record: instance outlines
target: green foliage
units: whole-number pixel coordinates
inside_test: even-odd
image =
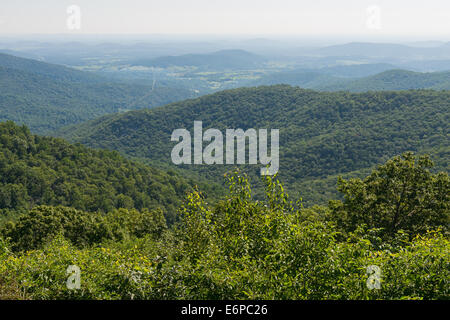
[[[25,214],[21,215],[17,222],[6,224],[4,228],[0,230],[4,237],[9,239],[13,250],[28,250],[40,248],[60,235],[78,247],[85,247],[101,243],[107,240],[119,241],[132,238],[141,238],[145,236],[150,236],[156,239],[160,237],[167,226],[162,210],[149,211],[145,209],[141,211],[133,209],[118,209],[106,214],[85,212],[71,208],[61,207],[39,206]]]
[[[29,126],[34,133],[47,134],[51,131],[64,126],[78,123],[111,113],[144,108],[150,108],[196,96],[193,92],[184,88],[152,87],[151,85],[133,84],[115,82],[87,73],[64,67],[26,59],[0,54],[0,85],[2,89],[0,93],[0,121],[10,120]]]
[[[11,211],[24,211],[39,205],[65,206],[91,212],[98,211],[108,212],[116,208],[138,209],[162,207],[170,222],[174,221],[177,208],[189,185],[186,181],[173,173],[167,174],[144,165],[126,160],[116,152],[102,151],[96,151],[80,145],[71,145],[59,139],[32,135],[26,127],[19,127],[10,122],[0,123],[0,211],[0,215],[12,215]]]
[[[10,239],[13,250],[29,250],[39,248],[45,243],[51,240],[60,233],[70,241],[80,246],[84,246],[99,242],[104,238],[112,237],[111,231],[106,228],[102,222],[102,218],[96,214],[91,214],[71,208],[61,207],[40,206],[35,208],[28,213],[20,216],[19,220],[14,224],[7,224],[2,232],[6,238]]]
[[[253,200],[247,176],[237,171],[228,178],[230,190],[226,198],[213,205],[207,203],[200,192],[195,190],[188,196],[180,210],[182,218],[173,230],[158,229],[157,236],[151,236],[146,226],[155,226],[162,216],[154,214],[151,219],[141,218],[137,212],[127,212],[122,208],[105,219],[110,223],[122,225],[140,237],[104,242],[102,246],[76,247],[60,234],[41,249],[14,253],[8,249],[14,244],[0,240],[0,292],[20,284],[15,292],[22,292],[22,296],[34,299],[429,299],[449,299],[448,280],[450,273],[450,243],[447,236],[437,229],[411,239],[398,232],[394,241],[385,242],[380,236],[381,229],[372,229],[362,226],[344,236],[334,224],[326,221],[328,210],[319,207],[304,209],[300,201],[292,202],[277,179],[265,178],[265,201]],[[81,289],[71,290],[66,287],[68,265],[77,265],[81,271]],[[368,267],[374,265],[380,268],[380,289],[371,289],[367,284],[369,280]],[[69,208],[44,208],[40,211],[48,212],[61,210],[60,221],[65,221],[62,215],[70,215]],[[81,216],[76,223],[85,224],[82,213],[76,212]],[[62,229],[71,230],[69,224]]]
[[[444,226],[447,232],[450,215],[450,180],[448,174],[443,172],[435,174],[430,173],[429,169],[434,165],[427,155],[417,158],[411,153],[406,153],[401,156],[395,157],[379,167],[363,180],[359,179],[344,180],[340,178],[338,182],[338,190],[344,194],[344,201],[330,201],[331,219],[346,232],[353,231],[359,226],[363,224],[371,228],[380,228],[384,230],[383,237],[390,237],[394,235],[401,229],[412,236],[425,232],[429,229],[433,229],[439,226]]]
[[[77,249],[61,237],[56,237],[45,249],[38,251],[29,251],[18,256],[10,255],[3,257],[0,266],[0,273],[8,271],[10,277],[21,283],[21,287],[34,299],[140,299],[151,297],[153,278],[152,273],[155,268],[155,263],[135,250],[121,251],[105,248]],[[77,265],[81,270],[81,290],[69,290],[66,286],[67,275],[66,270],[69,265]]]
[[[437,164],[437,169],[448,171],[450,147],[448,136],[448,122],[450,106],[450,90],[441,92],[426,90],[395,92],[371,92],[356,94],[342,92],[326,93],[279,85],[270,87],[244,88],[226,91],[149,110],[142,110],[104,117],[61,132],[63,137],[95,147],[116,150],[133,157],[148,160],[152,165],[171,166],[170,153],[175,144],[169,142],[172,131],[179,128],[192,129],[194,120],[202,120],[204,129],[215,128],[223,131],[231,128],[280,129],[280,165],[279,178],[291,193],[301,193],[305,205],[326,204],[327,200],[336,197],[335,183],[337,176],[363,177],[370,169],[396,155],[409,151],[428,153]],[[230,165],[192,166],[179,166],[180,172],[200,176],[208,181],[222,183],[221,177],[224,173],[233,169]],[[259,166],[241,166],[248,173],[257,188],[257,193],[262,195],[263,186],[258,184]]]
[[[229,193],[218,201],[213,201],[195,187],[175,213],[191,183],[181,178],[172,169],[166,173],[125,159],[116,152],[94,150],[57,139],[32,135],[28,129],[10,122],[0,123],[0,299],[449,299],[450,247],[448,235],[450,182],[447,173],[433,173],[429,156],[416,157],[411,152],[390,160],[362,179],[371,169],[395,155],[408,150],[430,154],[436,159],[437,169],[448,171],[448,141],[449,91],[368,92],[363,94],[323,93],[284,86],[275,86],[226,91],[160,108],[102,117],[82,125],[61,130],[59,134],[95,147],[115,149],[131,156],[165,168],[170,167],[170,134],[176,128],[191,128],[194,120],[203,120],[204,128],[272,128],[281,130],[281,177],[287,188],[300,192],[305,200],[292,201],[277,177],[263,179],[253,194],[248,180],[258,174],[259,168],[247,167],[228,176]],[[182,98],[187,92],[111,83],[66,68],[0,55],[0,119],[13,119],[33,125],[32,129],[42,132],[111,112],[157,105]],[[373,86],[389,82],[403,86],[424,85],[436,88],[436,81],[446,80],[447,74],[432,74],[420,84],[415,74],[395,71],[371,77]],[[189,177],[201,177],[211,187],[230,166],[181,167]],[[81,289],[71,290],[66,287],[67,269],[72,264],[81,269]],[[303,206],[319,203],[334,197],[334,182],[339,174],[338,191],[344,195],[342,201],[331,201],[328,206]],[[380,270],[380,289],[371,289],[368,271],[372,265]],[[311,84],[322,76],[307,74],[300,80]],[[205,63],[194,56],[194,63]],[[245,52],[239,59],[249,59]]]
[[[339,241],[342,236],[332,224],[321,222],[324,218],[317,215],[317,220],[305,215],[303,207],[290,201],[279,182],[266,179],[266,201],[252,201],[246,178],[241,175],[234,175],[230,180],[231,191],[226,200],[209,209],[196,192],[188,201],[190,209],[182,229],[184,235],[181,256],[187,257],[188,262],[179,273],[182,283],[176,290],[186,293],[182,298],[195,299],[377,299],[423,298],[428,299],[449,297],[445,279],[448,275],[449,257],[449,242],[442,234],[434,233],[395,245],[383,242],[369,230],[359,228],[358,233]],[[383,272],[382,289],[371,291],[366,286],[366,268],[370,265],[379,265]],[[402,289],[396,277],[406,268],[422,272],[408,272],[400,277],[400,282],[406,286]],[[422,269],[429,263],[434,272],[432,276]],[[315,209],[325,215],[327,210]],[[201,240],[194,236],[201,234]],[[414,252],[421,252],[415,258]],[[423,294],[418,293],[426,287]]]
[[[398,299],[444,299],[448,300],[450,297],[449,285],[450,271],[450,251],[448,238],[445,238],[443,234],[438,232],[432,232],[422,236],[418,236],[410,243],[406,247],[400,248],[398,252],[394,252],[384,251],[371,257],[372,261],[382,268],[383,274],[382,283],[383,289],[375,297],[382,299],[390,299],[395,296]]]
[[[161,209],[156,209],[152,211],[145,209],[141,211],[134,209],[122,209],[117,209],[105,215],[106,225],[111,228],[115,239],[120,240],[134,238],[141,238],[149,235],[155,239],[159,239],[167,228],[166,220]]]

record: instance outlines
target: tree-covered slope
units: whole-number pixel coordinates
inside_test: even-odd
[[[420,89],[450,90],[450,72],[438,72],[424,73],[395,69],[385,71],[389,65],[380,64],[378,65],[346,66],[330,67],[318,69],[304,69],[273,73],[262,76],[261,78],[250,82],[248,86],[286,84],[309,89],[314,89],[322,91],[347,91],[354,92],[399,90]],[[378,69],[384,72],[370,74],[373,71]],[[363,75],[368,72],[370,75]]]
[[[263,57],[243,50],[223,50],[205,54],[188,54],[177,56],[165,56],[152,59],[143,59],[135,61],[131,64],[135,65],[166,68],[172,66],[192,66],[202,68],[214,68],[218,69],[239,68],[246,68],[258,66],[266,60]]]
[[[256,80],[251,81],[248,86],[273,85],[281,84],[285,84],[293,86],[298,86],[304,88],[311,89],[320,86],[339,84],[343,81],[348,80],[329,74],[324,73],[319,70],[300,70],[280,72],[273,73],[265,75],[260,78]]]
[[[161,207],[168,216],[169,221],[173,221],[176,209],[189,186],[187,181],[173,174],[168,174],[141,164],[126,160],[116,152],[92,150],[81,145],[72,145],[60,139],[32,135],[26,127],[20,127],[11,122],[0,123],[0,215],[13,214],[40,205],[62,205],[88,211],[99,211],[108,212],[115,208],[133,208],[140,209]]]
[[[289,196],[279,181],[271,178],[264,179],[264,197],[256,201],[252,196],[252,189],[245,175],[239,173],[228,176],[229,192],[219,201],[213,204],[206,202],[202,194],[196,190],[187,195],[184,205],[179,208],[180,219],[176,227],[167,229],[160,211],[118,209],[103,215],[81,212],[72,208],[39,206],[21,216],[19,220],[0,229],[0,299],[136,299],[165,300],[169,299],[206,300],[266,299],[273,300],[348,300],[383,299],[444,300],[449,298],[450,246],[448,235],[450,181],[447,173],[432,174],[429,170],[431,164],[427,156],[418,158],[406,152],[402,157],[395,157],[379,167],[363,180],[340,181],[338,189],[345,194],[344,201],[332,201],[329,207],[304,208]],[[75,267],[81,275],[80,291],[67,286],[68,266]]]
[[[58,132],[65,138],[99,148],[114,149],[130,156],[143,158],[165,166],[171,166],[171,151],[176,143],[171,141],[171,133],[177,128],[186,128],[192,133],[194,120],[203,120],[203,129],[216,128],[222,131],[235,128],[280,129],[280,178],[290,188],[303,193],[305,202],[329,199],[338,174],[360,175],[367,173],[367,169],[405,151],[427,152],[431,154],[439,169],[449,170],[448,158],[450,150],[449,138],[450,91],[414,90],[416,91],[355,93],[339,92],[327,93],[280,85],[268,87],[244,88],[226,91],[150,110],[142,110],[108,116]],[[232,165],[185,165],[181,168],[187,172],[194,172],[213,181],[221,180],[222,173],[231,169]],[[246,167],[250,173],[259,174],[260,164]]]
[[[195,95],[189,89],[161,87],[156,87],[123,83],[112,83],[88,73],[31,60],[14,57],[6,59],[0,54],[0,121],[10,120],[29,126],[34,133],[45,133],[63,126],[89,120],[105,114],[142,108],[149,108],[192,97]]]
[[[55,80],[88,83],[104,82],[105,79],[94,74],[80,71],[60,65],[52,64],[32,59],[28,59],[8,54],[0,53],[0,67],[18,70],[50,77]]]
[[[398,90],[423,89],[450,90],[450,72],[440,72],[424,73],[402,70],[389,70],[375,75],[353,80],[347,80],[331,84],[320,84],[314,88],[327,91],[337,91],[342,90],[354,92],[362,92],[370,90],[376,91],[387,90]]]
[[[399,68],[394,65],[386,63],[364,63],[362,64],[338,65],[334,66],[330,66],[319,68],[318,71],[324,74],[327,74],[339,77],[350,78],[364,77],[377,74],[386,71]]]

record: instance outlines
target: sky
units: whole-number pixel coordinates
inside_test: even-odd
[[[0,0],[0,34],[64,34],[68,33],[83,34],[218,34],[237,35],[241,34],[316,35],[390,35],[415,36],[424,38],[450,40],[450,0],[320,0],[307,1],[299,0],[137,0]]]

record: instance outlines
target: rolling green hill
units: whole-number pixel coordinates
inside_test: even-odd
[[[196,96],[193,92],[187,89],[178,88],[160,87],[113,82],[108,82],[103,78],[68,68],[1,54],[0,59],[0,121],[10,120],[29,126],[33,132],[43,134],[63,126],[89,120],[105,114],[117,112],[158,106]]]
[[[161,207],[170,221],[174,221],[176,209],[189,187],[189,182],[172,173],[168,174],[141,164],[126,160],[116,152],[93,150],[80,145],[72,145],[60,139],[34,135],[25,127],[20,127],[11,122],[0,123],[0,220],[6,215],[12,215],[39,205],[66,206],[91,212],[95,211],[108,212],[116,208],[140,209]]]
[[[276,85],[279,84],[285,84],[293,86],[298,86],[303,88],[310,89],[320,86],[330,85],[337,84],[341,84],[342,78],[329,74],[322,73],[318,70],[296,70],[292,71],[278,72],[265,75],[260,78],[252,81],[246,86]]]
[[[448,59],[450,56],[450,45],[447,43],[432,47],[417,47],[400,44],[390,43],[351,42],[353,43],[334,45],[317,49],[312,52],[313,53],[322,56],[330,56],[355,57],[360,56],[374,58],[384,58],[400,60],[411,59],[419,59],[423,60],[438,59]]]
[[[356,92],[375,91],[398,90],[421,89],[450,90],[450,72],[441,72],[423,73],[397,69],[389,70],[374,74],[370,73],[376,70],[382,70],[390,65],[381,64],[370,66],[346,66],[332,67],[317,69],[304,69],[273,73],[262,76],[260,79],[252,81],[248,86],[285,84],[323,91],[345,91]],[[367,73],[371,75],[366,76],[360,76]]]
[[[398,90],[421,89],[450,90],[450,72],[442,72],[422,73],[403,70],[389,70],[375,75],[353,80],[346,80],[332,84],[321,84],[315,87],[316,89],[328,91],[339,91],[362,92],[370,90],[376,91],[387,90]]]
[[[351,78],[364,77],[377,74],[386,71],[399,68],[394,65],[385,63],[365,63],[363,64],[339,65],[320,68],[317,71],[321,73],[326,74],[332,75],[338,77]]]
[[[318,92],[285,85],[267,87],[245,88],[225,91],[169,105],[162,108],[147,109],[103,117],[86,123],[61,130],[58,134],[70,140],[80,142],[96,148],[105,148],[117,150],[129,156],[139,158],[164,167],[171,167],[171,150],[176,143],[171,141],[171,133],[177,128],[186,128],[192,132],[194,120],[203,120],[203,129],[216,128],[223,131],[228,128],[280,129],[280,165],[279,176],[289,189],[301,193],[307,204],[324,202],[334,195],[335,183],[338,175],[359,176],[366,174],[369,169],[404,151],[429,152],[436,161],[437,169],[449,170],[450,138],[449,140],[450,91],[413,90],[415,91],[354,93],[340,92]],[[187,174],[195,174],[213,181],[221,181],[223,173],[235,167],[230,165],[185,165],[179,168]],[[259,173],[260,165],[243,167],[255,177]]]
[[[0,53],[0,67],[18,70],[50,77],[55,80],[62,81],[79,82],[88,83],[105,82],[106,79],[90,73],[80,71],[60,65],[52,64],[30,59],[20,57],[8,54]]]
[[[135,65],[167,68],[171,66],[193,66],[203,68],[225,69],[232,68],[245,68],[254,67],[264,62],[264,58],[258,55],[242,50],[222,50],[216,52],[205,54],[189,54],[177,56],[167,56],[150,59],[143,59],[135,61],[131,64]]]

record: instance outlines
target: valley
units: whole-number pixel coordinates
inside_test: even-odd
[[[390,43],[384,42],[350,42],[282,37],[276,39],[149,35],[0,36],[0,300],[445,300],[449,299],[450,139],[450,45],[444,41]],[[213,315],[215,309],[198,309],[191,303],[183,313]]]

